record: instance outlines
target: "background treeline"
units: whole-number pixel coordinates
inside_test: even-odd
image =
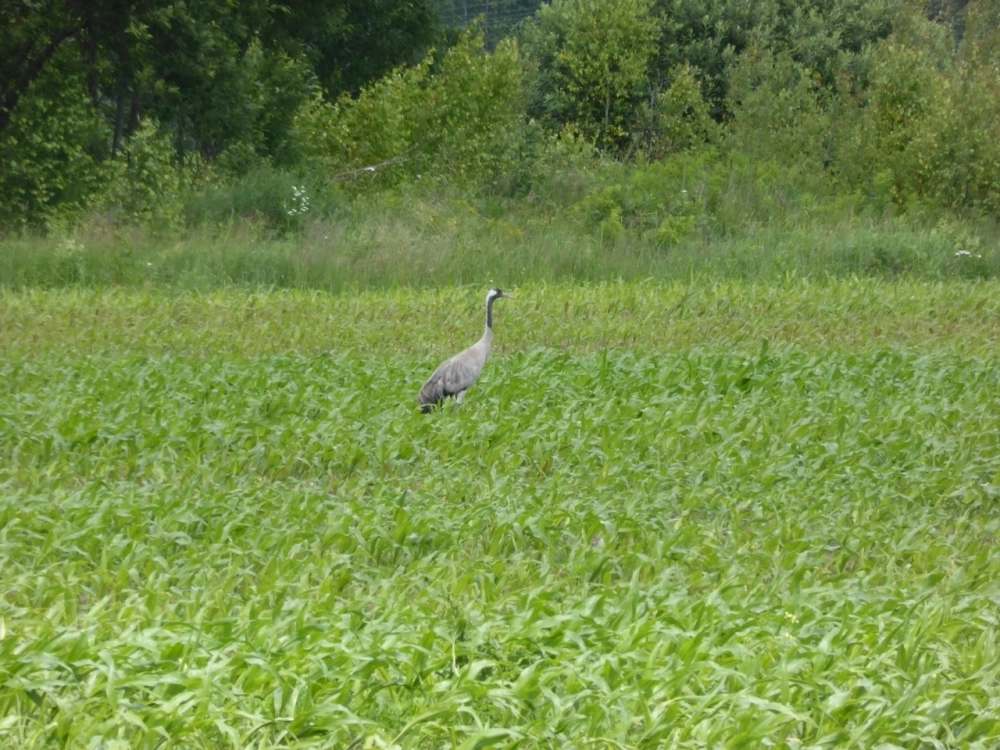
[[[972,266],[993,263],[990,242],[1000,209],[1000,0],[934,0],[930,5],[899,0],[472,0],[308,0],[285,5],[262,0],[194,4],[176,0],[9,0],[0,6],[0,225],[9,242],[56,235],[87,228],[119,240],[138,227],[153,237],[243,225],[255,236],[330,238],[331,226],[407,213],[417,236],[429,226],[448,229],[476,217],[478,230],[524,243],[524,230],[561,222],[600,246],[624,244],[654,252],[709,243],[765,231],[831,228],[904,218],[930,230],[949,257]]]

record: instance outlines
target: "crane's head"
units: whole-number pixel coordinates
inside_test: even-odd
[[[499,298],[503,298],[514,299],[513,297],[505,293],[501,289],[497,288],[492,288],[488,293],[487,298],[487,302]]]

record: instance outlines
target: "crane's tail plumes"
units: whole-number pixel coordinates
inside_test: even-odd
[[[430,413],[435,405],[441,401],[448,395],[445,391],[442,381],[437,372],[434,374],[421,389],[418,397],[418,401],[422,412],[426,414]]]

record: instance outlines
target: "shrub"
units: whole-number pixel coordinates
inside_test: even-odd
[[[365,167],[408,154],[418,141],[421,130],[423,109],[421,102],[431,63],[430,56],[416,66],[398,69],[362,90],[356,100],[345,94],[333,103],[328,103],[318,94],[296,114],[293,129],[293,139],[301,159],[321,159],[332,176],[337,173]],[[387,174],[372,171],[372,177],[385,178]]]
[[[116,222],[144,226],[154,230],[178,229],[181,225],[184,196],[194,182],[199,160],[194,153],[183,159],[178,157],[174,146],[152,118],[146,118],[113,160],[108,163],[111,178],[102,197],[102,207],[110,211]]]
[[[878,48],[867,97],[868,106],[856,135],[855,151],[845,155],[845,170],[875,193],[884,192],[898,206],[920,205],[934,209],[974,210],[996,215],[1000,207],[1000,65],[989,34],[977,34],[975,26],[961,54],[955,54],[946,29],[920,18],[909,17],[892,38]],[[977,19],[978,6],[970,6],[970,18]]]
[[[109,134],[85,93],[82,76],[62,60],[58,60],[33,83],[16,110],[9,126],[0,136],[0,227],[41,227],[73,220],[88,206],[107,178],[107,172],[101,160]]]
[[[429,81],[424,128],[427,143],[425,151],[433,161],[435,170],[460,179],[491,180],[508,169],[520,136],[524,118],[519,50],[515,40],[503,40],[492,54],[485,53],[482,34],[465,34],[445,55],[438,74]]]
[[[744,154],[790,164],[806,161],[818,168],[826,157],[831,125],[829,111],[822,100],[819,77],[802,64],[797,62],[787,53],[774,53],[769,49],[754,45],[740,56],[731,73],[726,108],[733,114],[728,129],[728,146]]]
[[[407,175],[416,176],[427,171],[455,180],[490,180],[508,168],[524,121],[518,48],[514,41],[503,41],[492,54],[485,50],[481,32],[463,33],[455,45],[445,53],[437,71],[432,74],[432,54],[415,67],[400,69],[363,90],[356,100],[345,95],[331,105],[317,98],[299,112],[295,129],[304,155],[324,160],[332,175],[354,172],[381,186]],[[397,161],[400,165],[388,170],[366,168]]]
[[[835,91],[842,75],[846,73],[854,80],[863,80],[868,64],[868,50],[872,43],[889,35],[893,18],[902,4],[901,0],[737,0],[656,0],[656,12],[662,20],[655,67],[659,71],[669,71],[686,62],[690,63],[704,82],[707,100],[715,119],[725,118],[729,78],[736,58],[755,45],[772,50],[776,54],[787,54],[796,62],[817,73],[824,88]]]
[[[526,53],[530,56],[532,71],[530,112],[550,123],[552,131],[571,123],[600,147],[621,153],[630,146],[636,121],[636,110],[650,84],[650,66],[655,56],[658,21],[653,14],[650,0],[556,0],[541,7],[525,35]]]
[[[636,148],[650,160],[656,160],[676,152],[697,147],[716,140],[720,129],[711,116],[709,105],[703,95],[701,85],[690,65],[686,63],[671,73],[671,83],[665,92],[651,97],[651,101],[642,105],[639,110],[637,126],[634,133]]]
[[[283,233],[302,229],[311,219],[327,217],[336,213],[345,200],[336,185],[331,186],[322,174],[297,173],[263,164],[241,177],[228,179],[206,187],[188,198],[185,204],[186,222],[192,226],[229,226],[234,220],[243,219],[268,230]]]

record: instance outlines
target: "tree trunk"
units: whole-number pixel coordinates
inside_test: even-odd
[[[112,147],[112,154],[116,153],[121,145],[125,121],[126,92],[124,86],[120,82],[118,90],[114,133]]]
[[[128,129],[130,133],[138,129],[141,119],[141,97],[138,89],[134,89],[133,93],[129,118],[129,124]]]

